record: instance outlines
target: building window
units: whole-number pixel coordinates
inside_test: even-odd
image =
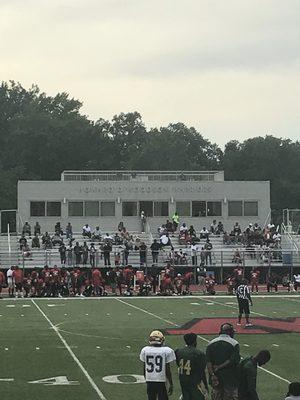
[[[68,213],[69,217],[82,217],[83,215],[83,202],[77,201],[70,201],[68,204]]]
[[[60,217],[61,215],[61,202],[48,201],[47,204],[47,216],[51,216]]]
[[[101,216],[115,216],[115,202],[101,202]]]
[[[123,202],[122,205],[122,215],[125,216],[137,216],[137,202]]]
[[[180,202],[176,202],[176,210],[179,216],[188,217],[191,215],[191,206],[189,201],[178,201]]]
[[[85,201],[85,216],[90,217],[90,216],[95,217],[99,216],[99,202],[97,201]]]
[[[242,201],[228,201],[228,216],[242,216],[243,214],[242,205]]]
[[[204,201],[193,201],[192,204],[192,216],[195,217],[205,217],[206,215],[206,202]]]
[[[169,206],[168,202],[154,202],[154,216],[169,216]]]
[[[146,217],[153,217],[153,201],[140,201],[139,204],[139,213],[140,215],[143,210],[144,212]]]
[[[207,202],[207,216],[212,216],[210,217],[218,216],[222,216],[222,206],[221,201],[210,201],[212,202]]]
[[[45,215],[45,201],[31,201],[30,204],[30,213],[31,217],[44,217]]]
[[[258,216],[258,202],[256,201],[244,201],[244,216]]]

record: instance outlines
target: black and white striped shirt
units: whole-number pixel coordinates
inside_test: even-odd
[[[250,300],[250,293],[248,285],[242,284],[238,286],[236,290],[236,293],[238,300]]]

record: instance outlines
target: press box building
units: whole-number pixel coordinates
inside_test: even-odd
[[[267,223],[270,217],[270,181],[224,181],[224,171],[68,171],[64,171],[61,175],[61,181],[18,181],[18,230],[21,231],[21,227],[26,220],[33,226],[37,220],[44,231],[53,232],[55,223],[59,221],[64,229],[68,222],[71,222],[74,232],[80,232],[84,224],[89,223],[93,228],[99,224],[101,231],[116,231],[118,224],[121,220],[129,231],[140,231],[140,212],[145,211],[151,232],[156,232],[158,226],[163,223],[177,211],[181,221],[193,226],[198,230],[204,226],[209,227],[213,220],[222,221],[226,230],[231,230],[233,225],[237,220],[244,229],[250,222],[258,222],[262,227]]]

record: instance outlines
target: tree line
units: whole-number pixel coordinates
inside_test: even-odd
[[[271,208],[276,211],[285,208],[300,208],[300,143],[271,136],[255,137],[241,142],[234,140],[227,143],[223,152],[218,145],[207,140],[194,128],[181,123],[171,123],[165,127],[146,129],[141,116],[138,112],[122,113],[113,117],[111,121],[100,118],[96,121],[91,120],[81,113],[82,103],[65,93],[59,93],[54,96],[48,96],[35,85],[26,90],[19,82],[1,82],[0,91],[0,209],[14,209],[17,204],[17,181],[21,179],[32,180],[59,180],[62,170],[136,170],[225,170],[225,180],[271,180]]]

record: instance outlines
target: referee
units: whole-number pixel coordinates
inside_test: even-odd
[[[242,280],[236,289],[236,295],[237,297],[239,310],[238,321],[237,325],[240,327],[243,314],[245,315],[246,323],[245,327],[249,327],[252,326],[252,325],[249,320],[250,311],[249,304],[252,306],[253,304],[251,297],[249,288],[247,284],[247,280]]]

